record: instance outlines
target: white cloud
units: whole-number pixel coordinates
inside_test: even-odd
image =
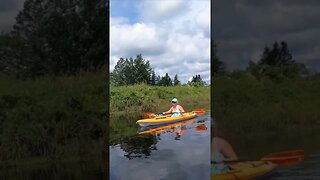
[[[165,40],[164,42],[165,35],[160,30],[155,27],[149,26],[143,23],[137,23],[133,25],[127,24],[111,24],[111,50],[112,54],[118,54],[122,56],[134,56],[139,53],[144,52],[148,54],[157,53],[161,53],[161,49],[163,49]],[[131,54],[135,52],[136,54]]]
[[[110,37],[111,41],[110,70],[113,70],[116,61],[121,57],[127,58],[134,57],[138,54],[142,54],[144,59],[149,60],[152,67],[158,75],[163,76],[166,72],[173,78],[175,74],[178,74],[179,80],[183,83],[187,82],[189,78],[197,74],[204,76],[203,79],[210,79],[210,27],[210,0],[193,0],[189,1],[175,0],[153,1],[147,0],[143,0],[138,7],[141,13],[138,22],[131,24],[124,18],[111,18],[111,22]]]
[[[209,6],[205,6],[198,14],[196,18],[196,21],[199,26],[205,30],[209,32],[210,28],[210,23],[207,22],[210,22],[210,4]]]
[[[143,0],[139,5],[139,9],[141,12],[141,18],[146,21],[156,21],[165,20],[165,21],[178,15],[181,13],[183,13],[186,7],[186,3],[182,0],[163,0],[159,1],[151,0]]]

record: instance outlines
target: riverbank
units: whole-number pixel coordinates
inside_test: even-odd
[[[110,104],[109,141],[112,144],[117,142],[118,140],[126,137],[135,135],[139,127],[136,123],[137,120],[142,118],[143,112],[163,112],[168,110],[171,106],[171,100],[173,97],[177,97],[179,101],[186,111],[191,111],[197,109],[201,109],[205,108],[208,112],[210,109],[210,87],[201,87],[179,86],[164,87],[162,86],[135,85],[135,86],[110,87]]]
[[[23,164],[25,159],[35,159],[37,163],[41,161],[68,159],[74,157],[88,158],[101,156],[107,143],[107,138],[110,131],[111,135],[123,130],[121,127],[135,129],[137,128],[135,121],[142,116],[141,112],[147,111],[160,112],[167,110],[171,105],[170,101],[172,97],[176,96],[188,111],[199,108],[204,108],[209,109],[210,105],[210,87],[204,87],[201,88],[184,86],[170,87],[157,87],[141,85],[126,87],[110,87],[110,96],[108,96],[106,76],[103,70],[96,73],[85,73],[78,76],[71,76],[49,77],[33,80],[22,81],[9,77],[0,75],[0,81],[2,85],[0,88],[0,159],[3,165],[9,165],[19,164],[19,160]],[[111,118],[110,129],[108,129],[108,120],[107,108],[110,101],[110,114]]]
[[[48,77],[35,80],[22,81],[4,76],[0,76],[1,87],[0,90],[0,138],[0,160],[5,162],[12,160],[15,164],[20,160],[32,158],[41,159],[61,159],[73,157],[78,157],[89,158],[95,156],[101,156],[101,153],[106,144],[107,128],[107,108],[108,98],[106,78],[103,71],[96,73],[87,73],[77,76]]]
[[[252,77],[248,76],[243,76],[236,78],[220,77],[214,78],[213,83],[214,87],[212,100],[213,112],[213,117],[221,124],[223,133],[227,136],[240,136],[244,138],[260,138],[257,136],[265,137],[281,135],[288,135],[294,133],[309,134],[316,133],[320,128],[320,111],[318,110],[320,106],[320,78],[303,78],[291,80],[286,80],[276,83],[266,79],[259,81]]]
[[[118,87],[110,86],[110,115],[111,117],[123,114],[130,114],[148,112],[160,112],[167,111],[171,106],[171,99],[174,97],[178,98],[180,104],[184,107],[186,111],[192,111],[193,109],[208,108],[210,107],[210,87],[201,87],[179,86],[164,87],[162,86],[134,85],[136,86],[124,86]]]

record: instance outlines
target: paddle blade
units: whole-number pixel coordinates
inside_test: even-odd
[[[304,150],[295,150],[291,151],[288,151],[273,153],[263,157],[261,160],[265,161],[269,161],[282,166],[286,166],[295,165],[299,163],[305,159],[305,154]]]
[[[207,128],[205,124],[201,124],[197,126],[196,126],[195,130],[196,128],[196,131],[206,131],[207,129]]]
[[[207,111],[204,109],[201,109],[197,110],[191,111],[197,114],[203,114]]]
[[[152,118],[156,115],[154,113],[150,112],[144,112],[143,115],[144,117],[148,118]]]

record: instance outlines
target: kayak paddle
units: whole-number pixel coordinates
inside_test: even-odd
[[[172,113],[164,113],[166,114],[160,113],[155,113],[149,112],[145,112],[143,113],[144,117],[149,117],[149,118],[157,115],[160,116],[168,115],[169,114],[174,114]],[[207,111],[204,109],[200,109],[196,110],[191,111],[197,114],[203,114]]]
[[[274,153],[267,155],[260,159],[263,161],[269,161],[279,165],[284,165],[282,166],[290,165],[294,165],[299,163],[305,159],[305,154],[304,150],[294,150],[290,151],[286,151]]]
[[[291,151],[286,151],[273,153],[265,156],[260,159],[260,161],[268,161],[278,165],[279,166],[286,166],[295,165],[299,163],[305,159],[305,154],[304,150],[293,150]],[[222,163],[231,163],[242,162],[238,160],[236,161],[225,161]],[[213,162],[210,163],[219,164],[219,163]]]

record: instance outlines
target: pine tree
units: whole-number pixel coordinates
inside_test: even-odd
[[[180,81],[178,79],[178,75],[176,74],[174,78],[174,86],[180,85]]]

